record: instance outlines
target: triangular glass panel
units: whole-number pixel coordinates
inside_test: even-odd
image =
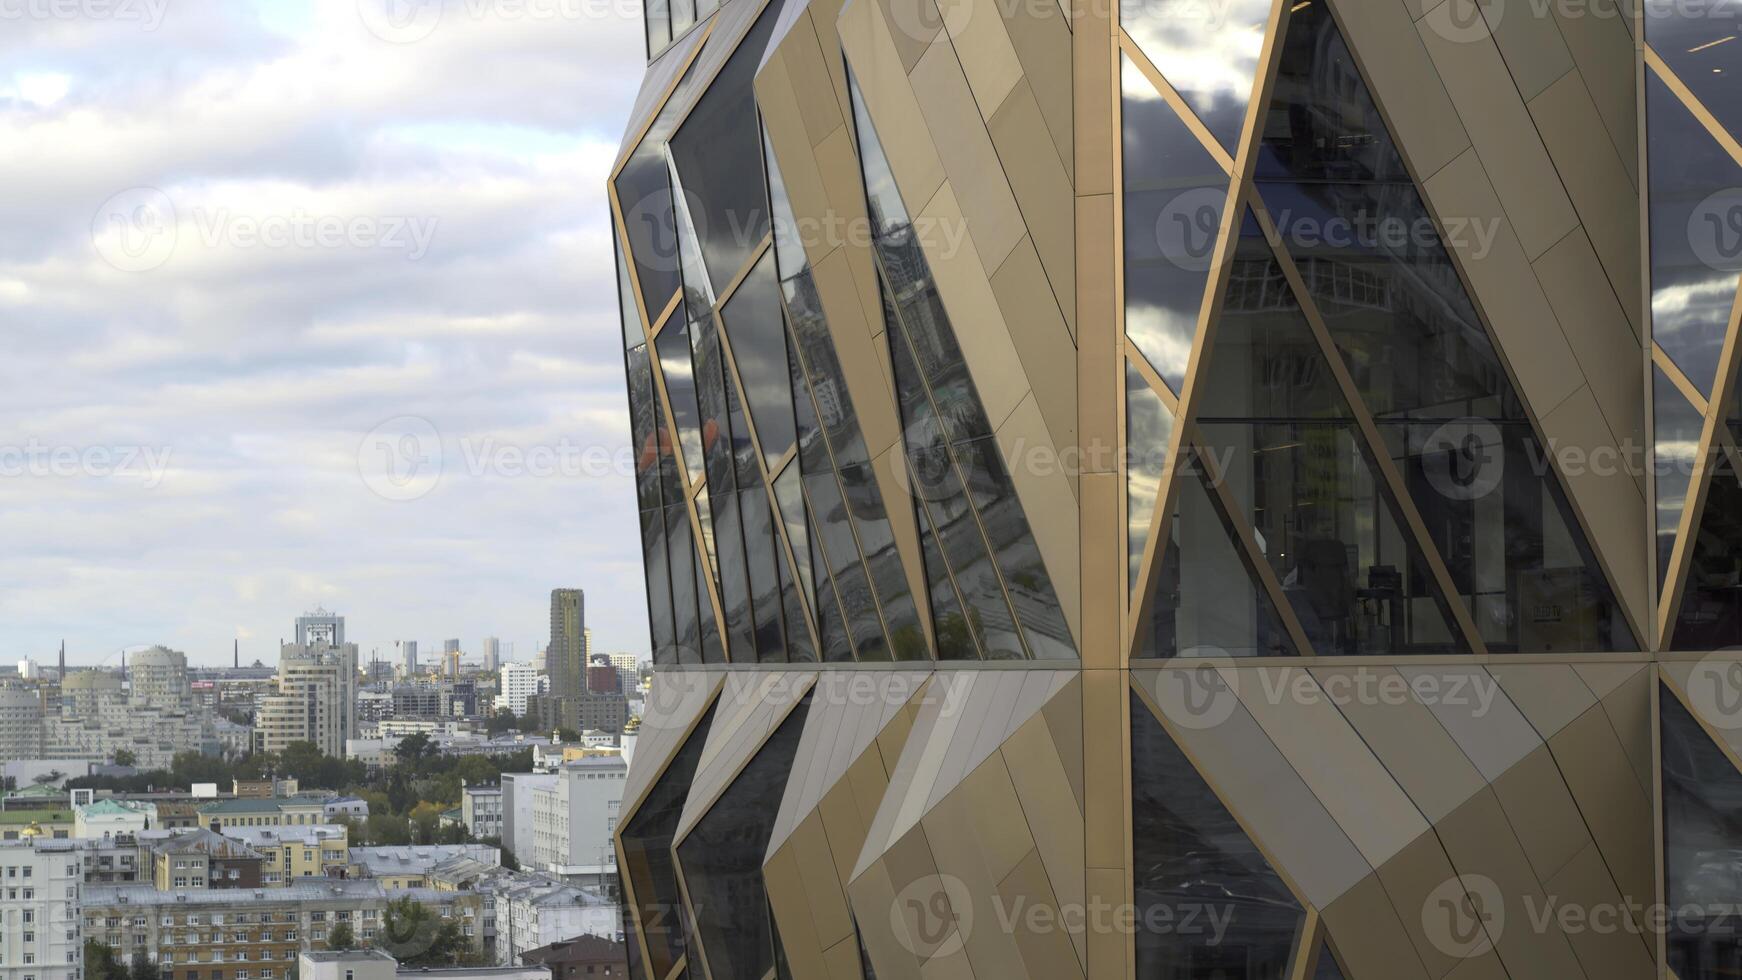
[[[676,752],[666,770],[619,833],[624,857],[623,873],[633,893],[636,914],[631,918],[642,929],[649,953],[648,967],[652,976],[667,976],[686,951],[686,937],[673,910],[683,907],[672,855],[672,840],[716,710],[711,704],[701,721]]]
[[[1742,643],[1742,482],[1730,453],[1720,446],[1711,455],[1705,504],[1694,524],[1694,538],[1686,545],[1692,549],[1685,575],[1685,584],[1672,635],[1671,649],[1693,651],[1733,648]]]
[[[677,427],[682,454],[691,482],[699,481],[704,473],[702,429],[687,325],[681,322],[669,323],[656,339],[655,343],[666,390]]]
[[[1346,980],[1346,976],[1337,962],[1328,944],[1320,942],[1313,980]]]
[[[1136,901],[1135,975],[1141,977],[1240,977],[1249,980],[1283,980],[1305,912],[1275,870],[1138,695],[1132,693],[1130,706],[1134,893]],[[1179,927],[1208,908],[1218,909],[1220,933],[1213,942],[1207,934]]]
[[[767,251],[720,310],[723,329],[729,338],[737,371],[744,384],[744,393],[767,466],[774,468],[795,443],[793,401],[784,322],[773,254]]]
[[[1742,188],[1742,167],[1727,153],[1652,70],[1646,71],[1652,312],[1652,337],[1703,394],[1710,396],[1742,268]],[[1723,83],[1734,92],[1735,80]]]
[[[1704,418],[1662,370],[1653,364],[1653,393],[1656,505],[1655,525],[1657,547],[1656,551],[1659,587],[1663,585],[1678,532],[1703,429]]]
[[[1161,485],[1174,422],[1173,415],[1136,367],[1128,363],[1126,373],[1127,439],[1127,528],[1130,589],[1136,591],[1140,567],[1157,501],[1163,490]]]
[[[1742,774],[1673,691],[1659,684],[1662,785],[1665,908],[1676,910],[1667,920],[1667,959],[1675,977],[1717,977],[1736,974],[1742,967],[1742,929],[1733,912],[1737,896],[1742,889],[1742,799]],[[1726,689],[1731,696],[1742,696],[1733,684]]]
[[[696,664],[703,662],[699,612],[696,599],[695,564],[695,550],[687,508],[681,504],[667,508],[665,518],[674,614],[674,636],[678,664]]]
[[[1326,3],[1297,4],[1289,16],[1256,164],[1256,179],[1289,179],[1307,181],[1411,181],[1409,176]]]
[[[697,911],[698,936],[710,975],[717,977],[764,977],[775,968],[773,945],[767,941],[771,929],[763,864],[778,808],[769,802],[781,800],[798,747],[810,703],[809,695],[793,709],[676,849],[692,907]]]
[[[1371,138],[1365,156],[1320,169],[1335,179],[1259,179],[1258,189],[1346,368],[1406,486],[1483,640],[1492,652],[1590,652],[1638,649],[1637,640],[1571,508],[1554,463],[1464,287],[1459,271],[1414,184],[1393,173],[1390,149],[1382,150],[1380,121],[1363,109],[1349,114]],[[1334,77],[1349,106],[1371,106],[1372,100],[1336,33],[1335,22],[1314,4],[1296,13],[1287,30],[1308,32],[1310,39],[1284,42],[1297,60],[1290,71],[1302,78]],[[1480,222],[1447,222],[1447,234],[1480,243]],[[1285,107],[1289,113],[1314,113],[1311,103]]]
[[[1737,79],[1742,76],[1742,43],[1738,43],[1737,20],[1742,17],[1742,0],[1714,0],[1694,6],[1672,0],[1644,0],[1645,39],[1723,128],[1733,135],[1742,135],[1742,99],[1737,98]]]
[[[1211,351],[1204,366],[1196,428],[1273,571],[1316,653],[1323,655],[1466,652],[1440,590],[1372,456],[1372,450],[1281,267],[1255,220],[1243,222]],[[1188,560],[1186,579],[1197,577]]]
[[[1125,332],[1176,395],[1181,389],[1196,333],[1230,179],[1132,61],[1122,55],[1122,126]]]
[[[1134,659],[1216,657],[1292,656],[1298,654],[1267,591],[1235,534],[1197,454],[1188,452],[1174,478],[1177,485],[1168,538],[1158,555],[1160,565],[1152,572],[1153,584],[1141,613]]]
[[[1120,0],[1120,25],[1227,151],[1235,153],[1251,98],[1257,66],[1263,51],[1265,26],[1272,7],[1270,0],[1230,0],[1210,6],[1196,0]]]

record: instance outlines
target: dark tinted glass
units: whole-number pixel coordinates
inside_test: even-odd
[[[1125,332],[1175,393],[1181,389],[1197,327],[1230,179],[1135,65],[1122,56],[1122,118]]]
[[[1637,649],[1637,644],[1569,506],[1551,458],[1547,456],[1417,192],[1410,183],[1316,184],[1264,182],[1260,192],[1361,397],[1376,418],[1383,440],[1487,644],[1495,653]],[[1473,227],[1452,234],[1477,234]]]
[[[786,332],[781,309],[781,298],[774,272],[773,252],[767,252],[721,310],[721,317],[731,346],[750,412],[768,466],[772,469],[795,442],[793,395],[787,358]]]
[[[639,310],[635,299],[634,292],[621,246],[614,249],[616,253],[619,296],[620,318],[626,351],[646,342],[646,337],[641,324]]]
[[[812,510],[848,622],[848,630],[857,658],[862,661],[885,661],[891,658],[869,579],[860,560],[851,520],[833,472],[826,471],[813,476],[808,466],[805,471],[805,483]]]
[[[1730,454],[1721,451],[1713,455],[1710,482],[1704,507],[1697,522],[1681,605],[1673,632],[1672,649],[1693,651],[1729,648],[1742,644],[1742,486]]]
[[[837,470],[865,559],[865,565],[881,608],[894,660],[921,660],[929,657],[904,568],[897,550],[875,477],[868,461],[848,462],[837,455]]]
[[[1059,602],[996,442],[988,437],[953,449],[1005,584],[1013,608],[1018,611],[1018,619],[1031,657],[1038,659],[1075,659],[1077,652]]]
[[[822,538],[813,522],[809,529],[808,537],[810,542],[811,562],[816,577],[817,601],[813,609],[817,621],[824,662],[846,662],[854,659],[853,645],[847,631],[847,620],[835,585],[829,571],[829,563],[822,549]]]
[[[700,553],[692,551],[693,567],[703,661],[710,664],[727,662],[719,628],[708,589],[709,571],[703,563]]]
[[[663,514],[659,508],[640,512],[640,518],[643,550],[643,565],[647,591],[650,622],[650,635],[656,664],[670,664],[679,662],[674,629],[673,608]]]
[[[787,466],[773,481],[773,489],[777,507],[797,564],[796,572],[797,582],[805,594],[809,605],[815,607],[816,597],[807,529],[808,523],[801,484],[800,465],[795,461]]]
[[[649,952],[648,969],[654,977],[665,977],[685,952],[685,935],[673,910],[681,907],[681,896],[671,855],[672,839],[715,711],[711,705],[701,722],[674,755],[670,764],[620,833],[625,863],[623,868],[637,905],[636,919],[642,925]]]
[[[757,657],[762,662],[782,662],[786,660],[784,624],[782,620],[780,590],[776,569],[777,546],[769,503],[766,492],[759,483],[742,490],[739,497],[747,553]]]
[[[800,598],[794,575],[786,559],[786,551],[777,548],[776,567],[779,579],[782,609],[786,627],[786,639],[787,657],[790,662],[815,662],[817,658],[815,646],[812,641],[804,606]]]
[[[677,123],[677,101],[668,101],[666,109],[662,109],[623,166],[614,183],[642,295],[650,320],[657,317],[681,287],[680,258],[668,165],[663,151],[664,143]],[[661,17],[666,16],[666,0],[649,0],[649,34],[654,30],[653,6],[657,3]],[[687,72],[679,87],[690,83],[694,76]],[[663,39],[655,50],[665,45]]]
[[[1646,75],[1652,310],[1652,337],[1703,394],[1710,394],[1742,264],[1742,168],[1726,153],[1651,70]],[[1725,77],[1723,83],[1734,95],[1735,77]]]
[[[1657,568],[1660,587],[1663,582],[1681,521],[1687,492],[1703,429],[1703,417],[1661,370],[1653,365],[1654,442],[1655,454]]]
[[[737,494],[712,495],[716,546],[720,565],[719,587],[725,623],[726,644],[730,660],[735,663],[756,662],[756,649],[746,547]]]
[[[704,470],[701,422],[687,324],[669,323],[656,339],[656,345],[671,407],[677,427],[680,445],[691,482],[700,480]]]
[[[692,359],[695,366],[697,397],[700,416],[700,433],[709,490],[716,493],[731,493],[736,487],[733,422],[727,390],[728,379],[724,371],[725,363],[714,320],[707,316],[691,326]]]
[[[638,500],[640,509],[656,508],[662,506],[661,471],[661,447],[665,432],[658,427],[654,386],[647,346],[643,344],[626,352],[627,386]]]
[[[753,249],[770,230],[753,81],[767,43],[785,0],[772,0],[670,141],[670,153],[690,200],[700,202],[690,210],[710,280],[721,289],[749,262]]]
[[[1137,588],[1140,565],[1156,505],[1161,493],[1165,461],[1173,426],[1173,418],[1166,406],[1137,369],[1128,366],[1126,376],[1127,433],[1128,559],[1131,589]]]
[[[980,655],[971,625],[940,548],[936,532],[925,505],[917,509],[923,559],[925,566],[938,660],[977,660]]]
[[[1314,980],[1346,980],[1345,975],[1337,963],[1329,947],[1321,943],[1314,975]]]
[[[1370,459],[1367,444],[1277,260],[1253,223],[1237,247],[1198,416],[1203,443],[1250,527],[1315,651],[1321,655],[1463,652],[1463,648],[1414,540],[1402,532],[1402,518]],[[1188,581],[1197,574],[1189,555],[1183,570]]]
[[[1411,181],[1326,3],[1297,5],[1290,14],[1255,171],[1259,179],[1284,178],[1305,181]]]
[[[1137,976],[1157,980],[1283,980],[1304,911],[1263,856],[1141,700],[1131,696],[1133,864],[1138,929],[1135,942]],[[1183,923],[1202,920],[1212,910],[1223,931],[1183,928]],[[1154,923],[1171,923],[1178,927],[1156,927]]]
[[[1231,0],[1210,7],[1195,0],[1120,0],[1120,24],[1230,155],[1236,152],[1246,110],[1250,102],[1257,64],[1263,48],[1263,30],[1272,5],[1264,0]]]
[[[762,866],[777,811],[802,732],[809,704],[808,696],[780,725],[725,792],[688,834],[677,850],[692,907],[697,913],[700,944],[712,977],[762,978],[774,968],[774,946]]]
[[[1742,4],[1735,0],[1712,0],[1697,4],[1667,0],[1645,0],[1646,39],[1694,95],[1732,135],[1742,134],[1742,93],[1736,84],[1742,73]]]
[[[694,547],[686,507],[681,504],[667,508],[665,517],[674,615],[674,638],[678,663],[698,663],[702,661],[699,612],[696,603],[696,593]]]
[[[1154,584],[1141,611],[1136,658],[1292,656],[1297,654],[1264,587],[1232,531],[1219,501],[1207,485],[1202,463],[1189,456],[1179,479],[1167,541],[1154,574]]]
[[[1742,776],[1674,693],[1660,686],[1663,828],[1665,905],[1671,912],[1667,924],[1668,965],[1677,977],[1709,980],[1742,974],[1742,926],[1734,912],[1737,896],[1742,893]],[[1739,693],[1732,685],[1727,692],[1733,697]]]

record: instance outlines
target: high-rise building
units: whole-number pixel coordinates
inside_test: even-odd
[[[43,711],[41,701],[36,691],[21,685],[10,683],[0,685],[0,761],[35,759],[42,757]]]
[[[544,693],[547,679],[532,665],[511,663],[501,666],[499,689],[495,704],[496,709],[506,708],[518,717],[526,714],[528,697]]]
[[[409,680],[415,676],[417,671],[417,640],[405,640],[398,643],[401,651],[404,677]]]
[[[324,754],[343,758],[346,739],[356,737],[357,645],[348,643],[336,648],[323,645],[315,648],[294,644],[286,645],[281,653],[278,675],[278,693],[262,697],[255,724],[256,748],[261,751],[278,752],[294,741],[312,741]]]
[[[316,609],[301,616],[296,619],[295,630],[296,643],[305,647],[314,648],[322,645],[338,647],[345,645],[345,621],[343,616],[335,614],[318,606]]]
[[[633,759],[618,837],[634,944],[647,974],[826,975],[835,963],[869,964],[877,976],[1288,977],[1722,977],[1737,970],[1742,841],[1742,338],[1742,48],[1730,19],[1668,3],[1597,18],[1590,9],[1322,0],[1196,5],[1164,0],[1095,4],[928,4],[729,2],[696,16],[647,18],[650,67],[609,180],[655,680]],[[989,915],[1017,892],[1048,906],[1048,923]],[[1216,930],[1182,927],[1214,908]]]
[[[185,654],[158,646],[134,654],[130,674],[129,700],[136,705],[160,707],[169,710],[190,710],[193,706],[192,691]]]
[[[560,588],[552,590],[550,606],[550,643],[547,655],[546,672],[550,678],[550,689],[553,696],[561,697],[580,693],[584,689],[585,647],[585,619],[584,592],[579,589]]]
[[[500,668],[501,648],[501,642],[497,637],[491,636],[484,639],[482,643],[483,668],[484,672],[495,672]]]
[[[634,692],[639,687],[641,666],[643,659],[634,654],[626,653],[613,653],[608,655],[609,661],[618,672],[620,678],[621,690],[626,694]]]

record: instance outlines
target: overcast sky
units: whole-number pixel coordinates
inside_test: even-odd
[[[391,656],[394,640],[459,638],[472,654],[486,635],[500,635],[522,660],[546,639],[550,588],[584,587],[597,650],[648,649],[632,485],[621,460],[628,439],[604,184],[643,65],[636,0],[448,0],[435,19],[415,0],[0,0],[0,560],[0,660],[50,657],[62,637],[77,664],[112,659],[121,648],[162,642],[203,663],[227,662],[233,636],[245,660],[273,662],[298,613],[319,604],[347,615],[349,639]]]

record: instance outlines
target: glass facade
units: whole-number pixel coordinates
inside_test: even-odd
[[[639,937],[633,930],[629,935],[629,945],[636,948],[638,939],[646,943],[648,958],[644,965],[653,977],[668,977],[688,952],[688,924],[671,912],[683,907],[672,851],[673,837],[712,722],[714,709],[711,705],[693,731],[673,756],[668,767],[617,836],[623,851],[623,868],[635,907],[631,925],[640,924]],[[686,971],[682,976],[700,976],[697,972]]]
[[[1663,856],[1665,904],[1669,911],[1666,940],[1669,966],[1678,977],[1710,980],[1742,971],[1742,924],[1735,921],[1734,904],[1742,883],[1742,775],[1673,691],[1659,688],[1663,792]]]

